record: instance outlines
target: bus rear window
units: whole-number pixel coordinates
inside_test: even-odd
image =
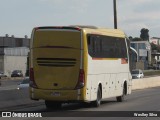
[[[37,30],[34,34],[33,46],[36,47],[44,47],[49,46],[53,47],[57,46],[66,47],[76,48],[80,48],[80,44],[81,36],[80,31],[68,30],[58,30],[60,31],[56,30]]]

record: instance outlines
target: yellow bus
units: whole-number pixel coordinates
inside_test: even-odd
[[[56,108],[61,107],[62,103],[79,102],[88,102],[92,103],[96,108],[101,104],[101,100],[112,97],[116,97],[118,102],[123,102],[125,95],[132,93],[131,92],[131,85],[132,79],[130,71],[130,59],[129,50],[130,46],[129,41],[127,37],[123,31],[115,29],[105,29],[99,28],[92,26],[55,26],[51,27],[40,27],[34,28],[32,34],[31,38],[30,51],[30,98],[33,100],[45,100],[46,108]]]

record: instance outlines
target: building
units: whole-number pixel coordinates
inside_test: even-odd
[[[26,36],[23,38],[16,38],[12,35],[10,38],[7,33],[5,37],[0,37],[0,48],[11,47],[11,48],[16,47],[29,47],[29,43],[30,39]]]
[[[160,63],[160,52],[156,51],[158,50],[153,50],[152,53],[152,64],[157,64],[157,62]],[[150,40],[150,42],[156,45],[160,45],[160,38],[156,37],[152,37]]]
[[[25,47],[16,47],[12,48],[4,48],[3,50],[3,54],[0,55],[0,71],[3,71],[5,75],[10,76],[13,70],[22,70],[23,74],[25,75],[27,64],[27,57],[29,50],[29,48]],[[2,51],[1,52],[2,54]]]
[[[2,72],[8,76],[10,76],[13,70],[22,70],[22,71],[25,76],[27,64],[27,58],[29,50],[29,41],[31,40],[26,37],[24,38],[15,38],[14,36],[10,37],[7,35],[4,37],[0,37],[0,71]]]
[[[150,40],[150,43],[153,43],[157,45],[160,45],[160,38],[156,37],[152,37]]]
[[[147,41],[131,41],[131,47],[133,47],[137,52],[138,56],[137,61],[138,61],[136,66],[137,70],[138,68],[143,69],[148,69],[148,65],[152,64],[151,63],[151,46],[149,42]]]

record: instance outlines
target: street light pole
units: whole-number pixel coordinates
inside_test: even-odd
[[[113,4],[114,12],[114,29],[117,29],[117,13],[116,4],[116,0],[113,0]]]

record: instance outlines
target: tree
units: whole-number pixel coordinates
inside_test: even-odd
[[[140,37],[141,39],[145,41],[149,41],[149,30],[145,28],[142,28],[140,32],[141,32]]]
[[[131,40],[129,41],[132,41],[133,37],[131,36],[127,37]]]
[[[160,52],[160,45],[157,45],[153,43],[151,43],[151,45],[152,51],[157,50],[155,51]]]
[[[131,41],[143,41],[143,39],[136,37],[131,39],[133,40]]]

